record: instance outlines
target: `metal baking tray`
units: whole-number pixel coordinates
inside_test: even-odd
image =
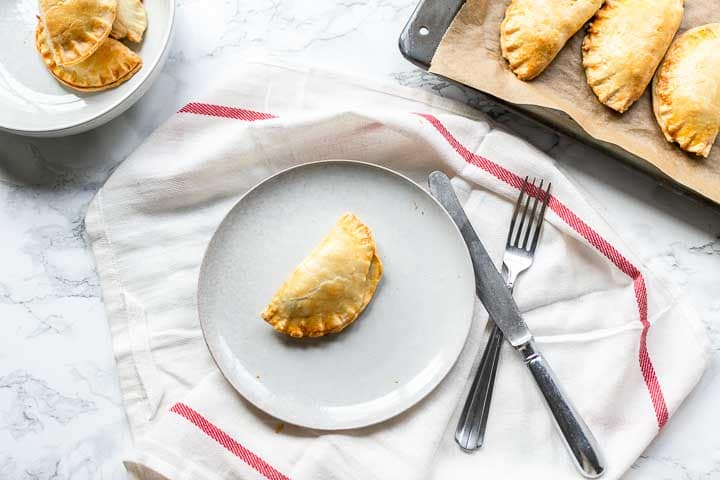
[[[658,183],[682,195],[716,207],[720,206],[692,189],[677,182],[649,162],[613,144],[598,140],[587,133],[572,119],[562,111],[537,106],[513,104],[482,91],[482,93],[517,114],[546,126],[553,130],[574,138],[599,150],[648,175]],[[440,42],[465,0],[421,0],[408,21],[399,38],[399,48],[404,57],[422,69],[429,69],[432,58]]]

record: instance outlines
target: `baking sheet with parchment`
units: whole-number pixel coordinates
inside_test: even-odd
[[[720,203],[720,146],[717,141],[708,159],[684,153],[677,146],[666,141],[655,120],[652,108],[651,85],[629,111],[620,115],[601,105],[587,84],[582,64],[581,44],[586,28],[581,29],[569,42],[543,74],[529,82],[519,81],[509,69],[501,54],[499,27],[509,0],[468,0],[449,27],[432,60],[430,71],[439,74],[516,104],[535,105],[557,109],[567,113],[589,134],[597,139],[614,144],[648,161],[673,179],[716,203]],[[679,33],[695,26],[720,21],[720,0],[686,0],[684,17]]]

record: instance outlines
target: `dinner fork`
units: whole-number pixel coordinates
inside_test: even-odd
[[[550,184],[543,190],[544,179],[536,187],[536,178],[530,185],[526,176],[517,200],[509,228],[503,260],[503,271],[507,286],[512,293],[517,277],[532,265],[542,226],[545,211],[549,198]],[[455,435],[456,442],[463,450],[470,451],[480,448],[483,444],[500,353],[504,338],[500,329],[494,325],[460,417]],[[540,211],[536,211],[540,200],[542,200]],[[518,223],[518,216],[522,212]]]

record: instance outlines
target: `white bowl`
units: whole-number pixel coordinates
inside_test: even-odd
[[[92,129],[116,117],[133,105],[149,88],[160,72],[168,54],[173,28],[175,13],[174,0],[148,0],[144,1],[148,17],[148,28],[140,45],[125,43],[140,54],[143,60],[143,66],[130,80],[116,88],[94,93],[81,93],[65,87],[56,81],[44,65],[35,48],[34,37],[38,11],[37,0],[0,0],[0,31],[4,39],[0,52],[0,129],[25,136],[52,137],[71,135]]]

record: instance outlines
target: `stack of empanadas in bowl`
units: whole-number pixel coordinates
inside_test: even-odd
[[[130,79],[142,67],[142,58],[119,40],[124,39],[135,43],[140,42],[147,25],[145,8],[141,0],[39,0],[40,13],[35,38],[36,48],[47,68],[58,81],[73,89],[86,92],[97,91],[115,87]]]
[[[501,51],[511,71],[521,80],[531,80],[543,72],[571,37],[592,18],[582,45],[582,62],[588,85],[602,104],[620,113],[626,112],[643,94],[657,72],[653,88],[653,105],[657,121],[667,141],[676,142],[683,150],[707,157],[720,128],[720,24],[711,24],[693,29],[682,35],[671,45],[683,19],[684,0],[510,0],[500,30]]]

